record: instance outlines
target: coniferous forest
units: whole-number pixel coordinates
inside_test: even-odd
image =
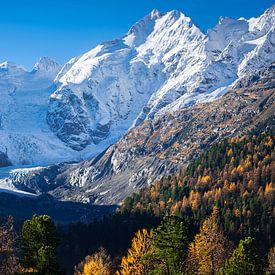
[[[0,233],[1,241],[1,274],[66,274],[217,274],[274,274],[274,241],[275,237],[274,218],[275,214],[274,199],[275,168],[274,130],[228,139],[213,145],[187,167],[182,169],[177,175],[168,175],[125,200],[123,204],[114,215],[93,221],[89,224],[78,223],[63,227],[56,227],[49,216],[35,216],[30,220],[24,222],[22,228],[11,219],[3,220]]]

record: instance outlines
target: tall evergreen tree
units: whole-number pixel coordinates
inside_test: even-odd
[[[264,274],[257,255],[256,250],[254,239],[248,236],[245,240],[241,240],[238,247],[234,252],[232,256],[226,261],[225,265],[220,271],[220,275],[237,275],[241,274],[246,275],[251,275]]]
[[[155,235],[153,239],[153,245],[156,257],[159,262],[159,269],[154,272],[157,274],[181,274],[181,269],[184,261],[187,255],[187,252],[189,240],[189,235],[188,228],[180,218],[175,216],[165,216],[160,226],[156,229],[154,233]]]
[[[22,230],[22,242],[23,258],[22,263],[26,271],[32,270],[38,274],[52,274],[52,275],[60,273],[56,253],[57,246],[59,245],[59,241],[57,235],[56,228],[53,222],[50,217],[45,215],[41,216],[34,215],[31,220],[28,220],[24,222]]]

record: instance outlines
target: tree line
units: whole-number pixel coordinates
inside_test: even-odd
[[[77,275],[123,275],[136,274],[145,275],[150,274],[169,275],[192,274],[205,275],[209,274],[232,275],[245,274],[249,275],[264,274],[275,274],[275,246],[270,249],[266,259],[261,259],[257,251],[255,240],[249,236],[244,239],[234,248],[234,243],[230,241],[224,232],[218,225],[217,220],[219,210],[215,205],[211,215],[205,219],[197,234],[193,234],[192,229],[186,220],[177,216],[169,215],[164,216],[159,226],[150,230],[144,228],[137,231],[132,239],[130,247],[118,263],[108,254],[107,250],[101,247],[93,254],[87,257],[79,264],[75,266],[73,273]],[[31,220],[25,221],[22,228],[21,245],[21,254],[19,258],[15,248],[16,238],[12,220],[9,218],[6,224],[0,228],[0,235],[1,239],[0,254],[1,263],[0,268],[1,274],[46,274],[51,275],[66,274],[59,266],[56,247],[60,244],[56,228],[50,217],[34,215]]]
[[[149,213],[156,216],[161,216],[166,213],[183,217],[188,217],[193,222],[195,227],[200,227],[205,217],[211,213],[212,206],[216,205],[219,209],[218,223],[222,228],[233,240],[237,241],[248,235],[255,237],[259,243],[261,241],[269,247],[274,241],[274,223],[275,209],[274,205],[275,175],[274,131],[237,138],[228,139],[214,145],[196,160],[178,174],[165,177],[151,186],[143,189],[138,193],[126,199],[120,210],[123,213]]]
[[[90,256],[86,257],[84,261],[76,267],[75,274],[80,275],[97,274],[108,275],[112,274],[121,275],[149,274],[170,275],[190,274],[207,275],[217,274],[224,275],[240,275],[273,274],[274,270],[274,246],[269,252],[269,261],[265,262],[259,258],[254,239],[248,236],[235,247],[218,225],[216,219],[217,219],[218,209],[214,207],[213,212],[203,223],[198,233],[191,239],[190,234],[189,227],[184,220],[176,216],[165,216],[159,226],[153,230],[142,229],[138,231],[132,239],[132,243],[125,256],[122,257],[121,262],[116,271],[110,257],[104,249],[100,248],[97,252]]]

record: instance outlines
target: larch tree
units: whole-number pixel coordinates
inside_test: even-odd
[[[137,232],[132,240],[132,244],[128,251],[127,255],[122,258],[120,269],[116,274],[125,275],[143,275],[148,274],[151,269],[153,264],[151,256],[152,256],[152,248],[151,241],[153,237],[153,232],[146,229],[142,229]]]
[[[78,265],[75,270],[75,275],[110,275],[111,273],[111,261],[109,256],[104,248],[100,248],[96,253],[91,256],[87,256],[83,262]]]
[[[18,255],[18,250],[19,250],[17,245],[18,237],[15,230],[14,225],[14,221],[12,217],[8,217],[7,221],[1,226],[0,227],[0,274],[7,274],[5,275],[13,274],[17,273],[20,269],[20,267]]]
[[[218,274],[219,270],[223,265],[226,259],[232,250],[232,245],[227,239],[223,232],[219,227],[216,221],[217,215],[217,210],[218,209],[214,208],[212,215],[204,221],[201,227],[199,233],[195,237],[194,241],[189,245],[189,251],[187,263],[185,272],[188,274],[197,274],[201,275],[214,274]]]
[[[273,247],[269,250],[268,257],[268,263],[267,274],[275,274],[275,246]]]

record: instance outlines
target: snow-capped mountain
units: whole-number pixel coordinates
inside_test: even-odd
[[[260,17],[247,20],[242,18],[237,20],[229,18],[221,18],[217,26],[205,34],[194,24],[190,18],[178,11],[173,11],[163,14],[155,10],[132,27],[126,35],[119,39],[103,43],[92,50],[79,57],[73,59],[63,67],[56,79],[58,88],[51,96],[47,120],[50,127],[56,135],[73,149],[80,150],[93,143],[97,148],[103,140],[108,144],[114,142],[133,125],[137,125],[146,119],[150,119],[161,113],[212,100],[224,94],[235,81],[244,76],[266,66],[275,60],[274,34],[275,12],[275,5]]]
[[[34,66],[32,73],[35,73],[36,75],[40,75],[44,78],[48,78],[52,81],[54,79],[61,69],[61,67],[57,62],[52,59],[45,57],[43,57],[39,59],[39,60]]]
[[[0,65],[0,152],[6,155],[13,164],[43,164],[84,159],[96,154],[115,142],[131,127],[169,111],[176,110],[202,102],[208,102],[220,97],[239,79],[272,63],[275,59],[274,31],[275,5],[258,18],[242,19],[221,18],[217,26],[205,33],[196,26],[189,17],[178,11],[173,11],[163,14],[155,10],[134,25],[124,37],[103,43],[86,53],[72,59],[60,70],[59,65],[47,58],[42,58],[34,67],[32,71],[28,72],[20,66],[6,62]]]
[[[197,104],[191,108],[184,108],[176,112],[168,113],[143,122],[139,126],[133,127],[116,143],[92,159],[78,163],[52,165],[45,167],[7,167],[0,169],[0,187],[11,192],[17,191],[24,195],[28,192],[38,196],[46,193],[58,200],[108,205],[121,203],[125,198],[143,187],[151,184],[165,175],[173,174],[193,160],[204,150],[213,144],[225,138],[230,138],[253,132],[255,133],[274,128],[275,122],[275,62],[271,66],[257,71],[252,75],[243,78],[234,85],[226,94],[215,101]]]

